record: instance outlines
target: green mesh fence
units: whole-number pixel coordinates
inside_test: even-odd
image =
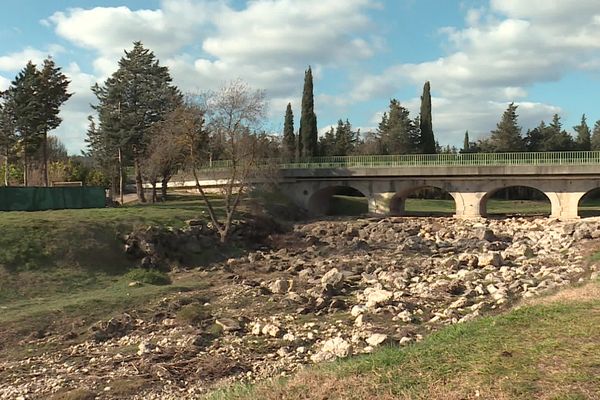
[[[32,211],[66,209],[101,208],[105,207],[105,189],[98,187],[0,187],[0,211]]]

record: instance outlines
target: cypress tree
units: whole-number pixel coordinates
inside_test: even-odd
[[[284,122],[283,133],[283,146],[284,152],[289,160],[293,160],[296,156],[296,143],[297,143],[294,131],[293,114],[292,110],[291,103],[288,103],[286,110]]]
[[[465,132],[464,139],[462,153],[469,153],[470,151],[470,142],[468,130]]]
[[[313,84],[313,79],[310,65],[308,69],[305,73],[305,77],[301,109],[301,114],[299,134],[299,153],[301,157],[311,157],[316,155],[318,139],[317,122],[317,118],[314,109]]]
[[[432,154],[436,153],[436,148],[434,135],[432,125],[432,110],[430,88],[430,82],[426,81],[423,88],[423,93],[421,97],[420,120],[420,143],[421,151],[426,154]]]

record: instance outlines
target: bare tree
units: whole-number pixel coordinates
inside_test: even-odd
[[[157,183],[160,179],[161,185],[161,196],[164,201],[167,196],[167,187],[169,182],[182,166],[186,150],[184,142],[180,140],[181,122],[181,106],[167,115],[166,119],[156,124],[151,130],[151,138],[147,148],[147,156],[142,163],[142,170],[145,177],[152,186],[152,202],[156,202],[157,198]]]
[[[207,130],[209,134],[209,147],[199,152],[193,141],[188,141],[190,151],[188,159],[196,184],[197,189],[206,203],[211,221],[219,234],[221,242],[226,242],[231,232],[232,222],[243,196],[249,188],[252,177],[255,173],[258,159],[262,156],[261,150],[266,142],[263,135],[258,134],[265,118],[266,106],[264,91],[251,89],[245,82],[238,80],[230,83],[215,91],[206,93],[202,96],[201,108],[205,110],[202,123],[206,128],[195,126],[195,132]],[[212,163],[216,152],[219,158],[226,161],[219,172],[218,177],[226,182],[221,187],[222,202],[224,202],[224,217],[220,218],[214,207],[213,201],[208,195],[199,178],[199,169]]]

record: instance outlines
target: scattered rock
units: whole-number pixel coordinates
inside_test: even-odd
[[[372,308],[384,305],[391,301],[393,297],[393,292],[381,289],[367,288],[364,292],[367,301],[365,306],[368,308]]]
[[[501,267],[503,264],[503,259],[499,252],[490,252],[489,253],[485,253],[478,256],[478,265],[482,267],[487,266]]]
[[[264,325],[261,330],[261,334],[272,337],[280,337],[283,333],[281,328],[279,326],[272,324],[268,324]]]
[[[328,340],[324,342],[322,347],[320,351],[312,356],[311,355],[311,360],[316,363],[325,361],[329,361],[338,358],[344,358],[350,356],[352,353],[352,345],[347,341],[340,337],[336,337]]]
[[[283,294],[287,292],[289,288],[289,284],[287,280],[278,279],[273,282],[269,285],[269,289],[272,293],[277,294]]]
[[[333,268],[324,275],[321,279],[321,283],[322,287],[330,286],[336,289],[340,287],[344,277],[342,273],[336,268]]]
[[[238,331],[242,329],[240,325],[239,321],[236,320],[231,318],[220,318],[216,320],[215,319],[215,323],[220,326],[223,330],[225,332],[233,332]]]
[[[384,334],[376,333],[369,336],[366,340],[366,342],[369,346],[376,347],[382,344],[388,340],[388,336]]]

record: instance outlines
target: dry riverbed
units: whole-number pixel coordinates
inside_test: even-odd
[[[385,344],[405,345],[419,340],[435,329],[506,310],[522,299],[532,298],[599,275],[589,256],[600,233],[600,219],[561,222],[544,219],[516,219],[473,221],[459,221],[447,218],[398,218],[319,221],[295,226],[294,231],[273,238],[272,250],[258,251],[205,268],[172,273],[174,282],[206,282],[206,289],[176,293],[92,326],[73,324],[41,335],[24,338],[18,345],[33,349],[30,356],[0,361],[0,398],[29,399],[65,398],[70,399],[192,399],[222,385],[237,381],[252,382],[270,377],[288,375],[308,364],[370,352]],[[132,286],[130,290],[146,290],[144,285]]]

